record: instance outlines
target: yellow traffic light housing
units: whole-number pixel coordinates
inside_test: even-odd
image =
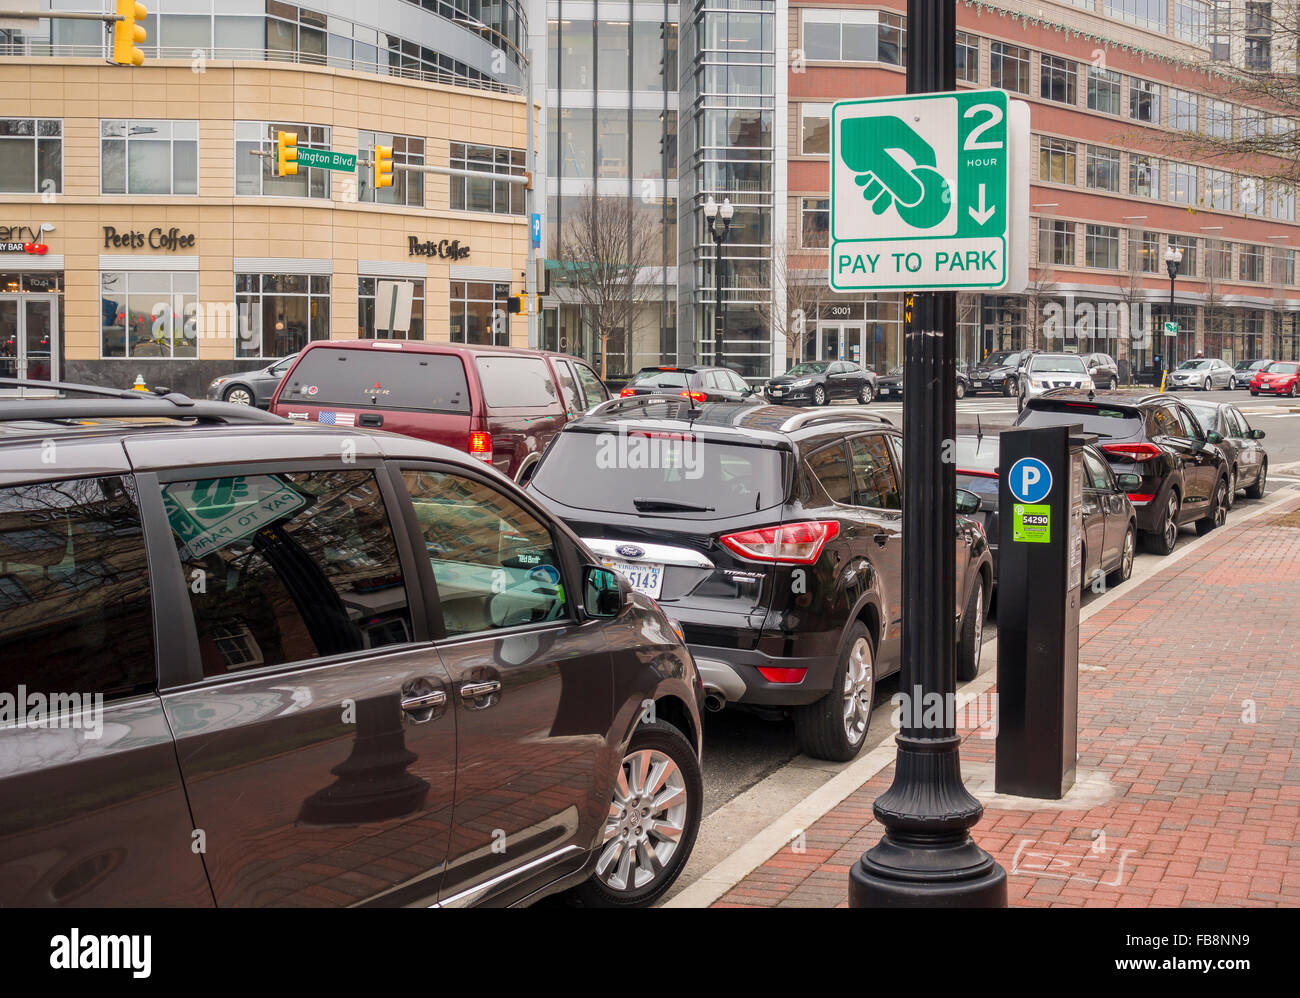
[[[393,186],[393,147],[376,145],[374,149],[373,163],[374,167],[374,185],[375,189]]]
[[[298,171],[297,160],[298,156],[296,132],[290,132],[278,131],[277,136],[277,176],[283,177],[296,175]]]
[[[146,7],[135,0],[116,0],[116,12],[120,19],[114,22],[113,41],[113,63],[120,65],[141,66],[145,59],[144,53],[136,46],[145,42],[147,37],[146,30],[140,22],[144,21],[148,15]]]

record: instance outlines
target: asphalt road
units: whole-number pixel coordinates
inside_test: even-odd
[[[789,763],[798,755],[792,725],[789,721],[764,718],[732,708],[705,717],[704,775],[706,816]],[[1244,412],[1253,427],[1266,431],[1265,446],[1270,462],[1270,492],[1300,481],[1300,400],[1254,397],[1244,391],[1184,392],[1190,398],[1232,403]],[[1016,400],[983,394],[957,402],[959,429],[976,428],[999,430],[1015,422]],[[901,426],[902,403],[876,403],[869,408],[889,416]],[[897,688],[896,676],[878,684],[876,703],[886,702]],[[985,638],[994,636],[997,622],[989,621]],[[1248,507],[1252,501],[1239,497],[1234,509]],[[1138,564],[1159,557],[1139,552]],[[1184,537],[1195,536],[1191,528],[1184,528]],[[1086,595],[1085,606],[1093,596]]]

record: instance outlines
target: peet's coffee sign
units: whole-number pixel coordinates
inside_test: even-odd
[[[462,260],[469,256],[471,248],[467,245],[462,245],[459,240],[450,240],[444,239],[437,241],[432,240],[422,241],[417,236],[408,236],[409,255],[441,258],[451,260]]]
[[[119,232],[114,226],[103,226],[104,240],[104,248],[130,248],[137,249],[148,248],[157,250],[172,251],[195,247],[196,237],[194,233],[183,233],[175,227],[165,230],[160,227],[153,228],[146,233],[138,231]]]

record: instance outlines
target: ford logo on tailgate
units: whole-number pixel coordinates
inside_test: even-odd
[[[645,550],[637,545],[629,544],[622,544],[616,547],[617,554],[623,557],[632,558],[640,558],[644,556]]]

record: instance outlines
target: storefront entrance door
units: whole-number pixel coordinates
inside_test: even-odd
[[[865,328],[862,323],[844,324],[819,323],[814,335],[805,343],[805,359],[824,361],[845,360],[863,363],[864,334]]]
[[[15,295],[0,295],[0,377],[48,381],[58,380],[59,348],[57,295],[19,294]],[[13,390],[0,388],[0,392],[13,395]]]

